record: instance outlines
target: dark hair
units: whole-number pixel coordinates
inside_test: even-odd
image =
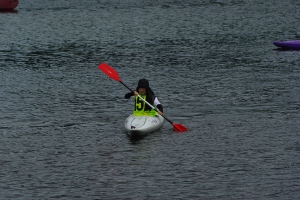
[[[137,89],[140,88],[145,88],[147,91],[149,88],[149,81],[146,79],[140,79],[138,83]]]

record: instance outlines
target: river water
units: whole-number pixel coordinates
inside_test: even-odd
[[[279,199],[295,199],[300,197],[300,86],[300,51],[282,51],[273,45],[272,41],[300,39],[300,3],[296,0],[202,0],[160,0],[156,1],[136,0],[90,0],[48,1],[29,0],[20,2],[15,12],[0,12],[0,23],[0,197],[4,199],[47,199],[51,198],[70,199]],[[100,62],[106,62],[116,70],[124,83],[134,89],[140,78],[147,78],[163,106],[165,115],[174,122],[185,125],[190,131],[181,133],[174,132],[170,123],[166,122],[162,129],[139,140],[133,140],[127,137],[123,129],[123,123],[132,110],[132,104],[123,98],[128,91],[125,87],[103,74],[97,67]]]

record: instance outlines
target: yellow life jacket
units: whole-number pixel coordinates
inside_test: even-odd
[[[142,100],[137,96],[136,95],[135,100],[133,115],[136,116],[155,116],[157,114],[156,111],[149,106]],[[139,95],[144,99],[146,99],[146,95]]]

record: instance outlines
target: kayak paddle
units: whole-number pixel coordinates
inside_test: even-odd
[[[98,65],[98,69],[99,69],[109,77],[114,80],[118,81],[119,82],[132,92],[135,92],[128,87],[128,86],[123,83],[119,77],[118,73],[111,67],[107,64],[106,63],[102,63]],[[173,129],[176,131],[181,132],[187,131],[188,129],[182,125],[180,124],[175,124],[175,123],[171,121],[166,117],[162,114],[161,116],[165,118],[167,121],[173,125]],[[157,112],[158,112],[158,109],[153,106],[149,103],[143,98],[139,95],[137,96],[153,109]]]

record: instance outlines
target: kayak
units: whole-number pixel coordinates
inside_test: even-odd
[[[139,137],[144,136],[150,133],[154,132],[158,130],[162,127],[164,123],[164,119],[161,115],[151,116],[135,116],[131,115],[126,119],[124,124],[126,133],[130,136],[135,137]]]
[[[300,40],[292,40],[288,41],[274,41],[273,44],[278,47],[280,47],[286,49],[300,50]]]
[[[18,0],[0,0],[0,10],[12,10],[17,7],[18,3]]]

